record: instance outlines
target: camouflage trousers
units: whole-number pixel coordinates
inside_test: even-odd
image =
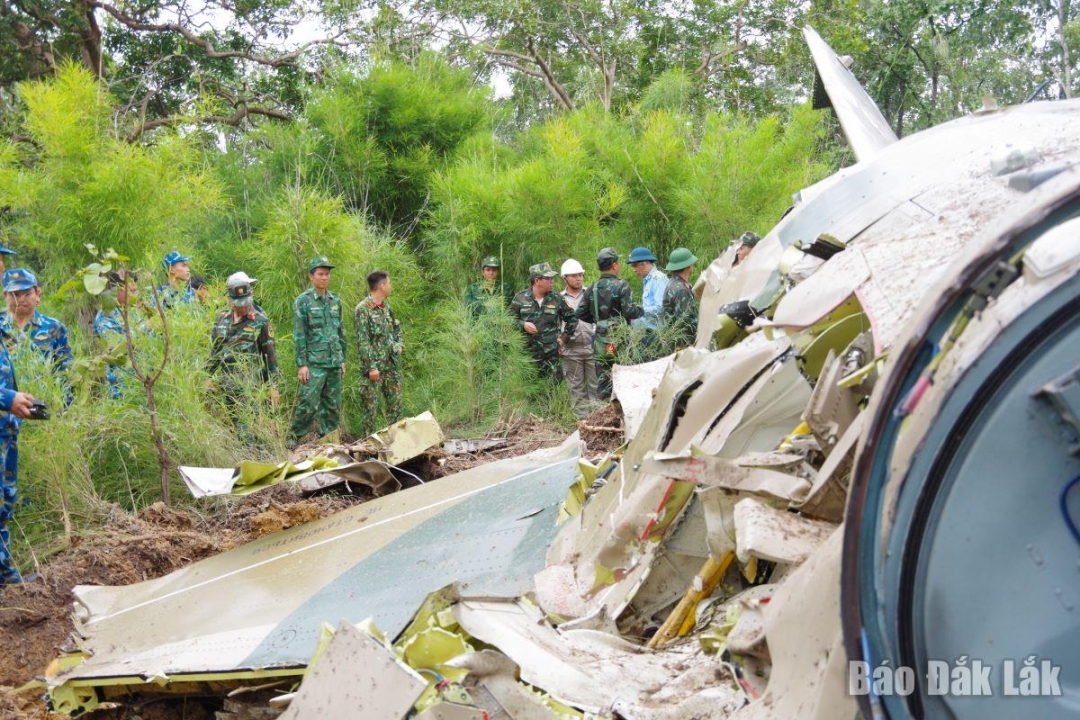
[[[2,494],[2,506],[0,506],[0,585],[20,583],[21,579],[19,571],[15,565],[10,550],[10,533],[7,527],[13,516],[17,500],[17,473],[18,459],[17,436],[0,436],[0,453],[3,457],[3,473],[0,482],[0,494]]]
[[[563,370],[557,344],[554,348],[546,348],[535,345],[531,345],[527,347],[536,365],[538,374],[541,379],[547,379],[556,384],[563,379]]]
[[[588,413],[599,400],[595,359],[590,355],[577,354],[572,356],[563,355],[562,360],[562,366],[566,381],[571,394],[574,411],[579,417]]]
[[[294,445],[311,431],[317,419],[319,435],[324,437],[339,427],[342,402],[342,374],[340,365],[332,367],[309,367],[310,376],[307,384],[298,384],[298,399],[289,433],[289,443]]]
[[[615,362],[615,353],[608,353],[604,347],[600,346],[595,357],[595,363],[597,383],[597,391],[599,398],[602,403],[606,403],[611,400],[613,391],[612,378],[612,368]]]
[[[366,437],[401,418],[402,414],[402,405],[401,401],[402,387],[401,375],[398,369],[380,371],[380,380],[371,381],[366,375],[362,376],[360,387],[362,435]],[[378,423],[380,404],[384,405],[385,413],[383,424]],[[384,402],[380,403],[380,396]]]

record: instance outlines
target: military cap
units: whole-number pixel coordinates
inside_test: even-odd
[[[313,258],[308,265],[308,274],[313,273],[317,268],[324,267],[332,270],[335,266],[332,265],[327,257],[322,255]]]
[[[760,240],[760,237],[755,233],[748,231],[743,234],[739,239],[739,244],[751,247],[755,247]]]
[[[694,264],[698,260],[688,248],[677,248],[671,252],[667,266],[664,271],[671,272],[682,270]]]
[[[12,249],[5,247],[7,246],[0,245],[0,255],[15,255],[18,253]]]
[[[557,275],[556,271],[552,268],[548,262],[544,262],[531,266],[529,269],[531,280],[540,277],[546,278],[548,279],[553,278]]]
[[[481,267],[486,268],[486,267],[499,268],[500,266],[500,262],[496,256],[487,256],[482,259]]]
[[[166,254],[161,264],[163,268],[167,270],[179,262],[186,262],[191,260],[191,256],[181,254],[179,251],[174,250]]]
[[[632,264],[634,263],[647,261],[656,263],[657,259],[653,253],[646,247],[641,246],[633,249],[628,257],[628,261]]]
[[[613,248],[609,247],[605,247],[598,252],[597,259],[598,264],[608,262],[616,261],[620,258],[618,252]]]
[[[24,268],[15,268],[4,272],[2,278],[3,292],[13,292],[26,290],[39,286],[38,280],[31,270]]]
[[[246,307],[252,305],[253,301],[252,294],[252,286],[249,284],[241,284],[236,286],[228,288],[228,294],[233,305],[239,307]]]

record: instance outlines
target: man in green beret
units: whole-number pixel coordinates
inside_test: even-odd
[[[496,307],[500,310],[509,306],[513,299],[514,293],[508,284],[499,281],[500,273],[500,263],[498,258],[494,256],[488,256],[482,259],[481,268],[482,279],[469,285],[465,294],[465,302],[472,316],[476,318],[483,314],[487,308]]]
[[[566,343],[575,332],[578,321],[572,310],[560,294],[553,292],[553,281],[556,273],[547,262],[530,266],[530,288],[517,294],[511,303],[509,312],[516,326],[526,334],[526,346],[539,368],[541,375],[557,383],[562,379],[562,366],[559,358]]]
[[[328,290],[333,266],[326,256],[316,256],[307,266],[312,287],[299,295],[294,302],[294,349],[299,381],[299,396],[289,434],[290,445],[295,446],[312,430],[317,418],[320,437],[337,430],[340,420],[342,393],[342,381],[346,366],[346,346],[342,318],[341,304],[337,296]]]
[[[611,369],[614,363],[617,349],[615,334],[616,328],[644,315],[644,309],[633,302],[631,287],[627,282],[618,277],[621,268],[618,253],[612,248],[608,247],[600,250],[597,256],[597,264],[601,274],[597,281],[587,288],[584,295],[575,312],[577,319],[595,324],[594,344],[596,361],[597,388],[601,399],[606,402],[610,399],[612,392]]]
[[[696,338],[698,319],[698,307],[689,280],[692,275],[694,263],[698,260],[688,248],[676,248],[671,254],[665,270],[669,273],[670,280],[665,290],[662,306],[663,321],[670,329],[670,341],[676,351],[692,345]]]

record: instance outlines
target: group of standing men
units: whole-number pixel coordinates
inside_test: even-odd
[[[584,286],[584,267],[574,258],[567,259],[560,267],[565,289],[554,292],[555,270],[546,262],[530,267],[529,288],[513,295],[506,284],[499,281],[499,262],[494,256],[482,260],[483,281],[470,285],[466,293],[466,302],[472,312],[478,316],[493,298],[507,298],[508,311],[514,323],[525,335],[527,348],[542,374],[555,382],[566,379],[577,412],[581,414],[610,398],[612,391],[611,372],[622,336],[618,327],[633,322],[644,322],[647,333],[662,326],[673,328],[667,336],[675,339],[674,351],[693,343],[697,325],[697,305],[689,283],[696,257],[685,247],[673,251],[665,269],[670,276],[655,268],[656,257],[645,248],[635,248],[629,257],[636,273],[645,281],[642,306],[634,302],[629,284],[619,277],[621,267],[619,253],[614,248],[603,248],[595,258],[600,276],[591,286]]]
[[[346,347],[341,300],[329,288],[333,266],[326,256],[316,256],[307,267],[311,287],[299,295],[293,303],[293,340],[298,384],[298,397],[289,432],[288,442],[293,447],[315,428],[322,437],[335,431],[340,423],[343,383],[346,370]],[[404,349],[401,326],[387,301],[393,290],[389,273],[378,269],[367,276],[369,294],[355,307],[354,316],[359,356],[362,435],[376,431],[380,401],[385,407],[385,421],[390,424],[401,417],[401,359]],[[230,407],[239,403],[245,374],[257,370],[263,382],[273,383],[278,374],[274,334],[268,318],[254,302],[252,286],[258,281],[239,271],[227,279],[227,290],[232,307],[218,315],[211,336],[210,370],[221,386]],[[271,403],[278,403],[277,389],[271,387]],[[253,358],[262,358],[261,366],[251,364]]]

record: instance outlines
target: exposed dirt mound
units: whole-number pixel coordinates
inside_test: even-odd
[[[563,442],[570,433],[557,427],[538,417],[529,415],[498,423],[483,437],[506,439],[506,443],[490,450],[454,455],[443,455],[437,452],[421,464],[421,474],[433,479],[452,474],[494,461],[526,454],[541,448],[554,446]]]
[[[617,449],[623,445],[625,441],[622,412],[615,403],[609,403],[583,418],[577,425],[582,439],[586,443],[587,454],[591,457],[608,453]]]

